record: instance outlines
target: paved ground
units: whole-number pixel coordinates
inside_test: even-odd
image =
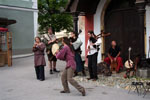
[[[69,94],[60,94],[59,92],[62,88],[60,80],[60,74],[49,75],[49,71],[47,66],[46,69],[46,80],[42,82],[35,79],[35,74],[33,64],[33,57],[29,57],[25,58],[15,59],[13,61],[13,67],[0,67],[0,100],[93,100],[91,99],[96,100],[150,100],[150,95],[148,95],[144,98],[141,97],[143,96],[137,96],[137,94],[133,92],[129,94],[125,90],[112,88],[106,87],[99,87],[92,85],[94,84],[86,83],[79,83],[81,84],[85,87],[87,92],[87,96],[83,97],[81,95],[78,91],[71,86],[70,85],[71,91],[71,93]],[[57,67],[61,70],[64,68],[65,64],[64,62],[59,61]]]

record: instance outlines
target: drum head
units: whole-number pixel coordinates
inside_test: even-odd
[[[52,47],[52,54],[55,55],[55,54],[59,49],[59,45],[57,44],[53,44]]]

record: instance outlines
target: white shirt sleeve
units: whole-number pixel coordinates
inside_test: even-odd
[[[88,47],[90,44],[88,39],[87,48],[88,50]]]
[[[97,45],[101,45],[102,41],[100,37],[95,44]]]
[[[87,49],[89,49],[88,46],[90,46],[90,50],[95,49],[91,44],[91,43],[88,39]]]

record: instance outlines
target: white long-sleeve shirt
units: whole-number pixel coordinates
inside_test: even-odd
[[[93,43],[88,40],[87,48],[87,50],[90,45],[90,48],[88,51],[88,55],[92,55],[98,52],[97,48],[94,48],[93,45],[91,45]],[[100,38],[96,41],[95,45],[98,45],[100,46],[102,42],[101,38]],[[97,47],[98,46],[96,46],[96,47]]]

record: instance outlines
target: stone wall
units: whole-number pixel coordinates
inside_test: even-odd
[[[37,17],[38,19],[37,1],[38,0],[0,0],[0,13],[1,11],[0,17],[8,18],[9,19],[13,19],[17,21],[17,23],[9,26],[9,31],[13,32],[12,33],[13,45],[13,55],[23,54],[32,53],[32,47],[34,42],[34,38],[37,34],[38,26]]]
[[[33,3],[32,0],[0,0],[0,4],[3,5],[14,6],[21,7],[32,8]]]

